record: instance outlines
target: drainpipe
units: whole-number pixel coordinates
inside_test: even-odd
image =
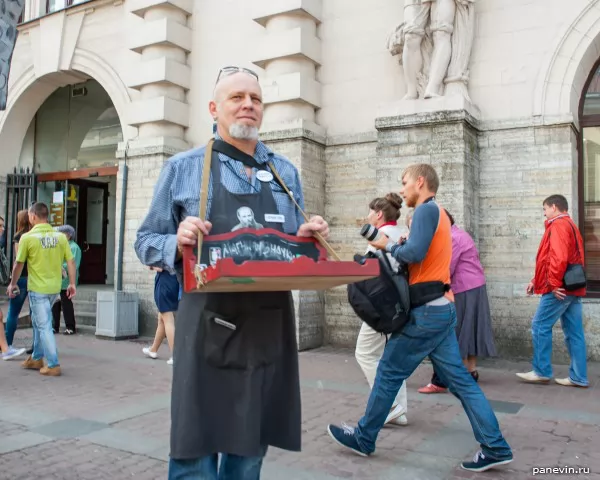
[[[127,161],[127,153],[129,146],[128,142],[125,149],[122,171],[122,189],[120,211],[119,236],[119,241],[117,257],[117,291],[122,291],[123,277],[123,262],[124,244],[125,222],[127,187],[128,170]]]

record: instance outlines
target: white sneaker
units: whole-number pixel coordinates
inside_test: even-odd
[[[143,354],[152,359],[157,359],[158,357],[158,356],[157,352],[152,352],[150,349],[150,347],[144,347],[142,351],[143,351]]]
[[[586,385],[576,384],[570,380],[570,378],[566,377],[568,378],[556,378],[555,381],[558,384],[564,386],[574,387],[581,388],[588,388],[588,386]]]
[[[521,373],[516,373],[517,377],[518,377],[525,382],[530,383],[540,383],[545,384],[549,382],[551,378],[538,376],[534,371],[529,371],[531,372]]]
[[[403,426],[407,426],[408,425],[408,421],[406,415],[404,414],[395,419],[390,422],[391,423],[395,425]]]
[[[16,357],[20,356],[24,354],[26,350],[25,348],[15,349],[14,347],[10,346],[9,347],[8,351],[1,354],[2,359],[5,360],[9,360]]]
[[[396,405],[396,406],[392,408],[385,421],[385,424],[389,423],[397,419],[402,416],[406,413],[405,409],[400,405]]]
[[[171,357],[167,362],[168,365],[173,365],[173,358]]]

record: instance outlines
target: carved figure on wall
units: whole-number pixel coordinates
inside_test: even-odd
[[[403,66],[407,92],[405,99],[429,98],[460,94],[470,101],[467,88],[469,73],[469,63],[474,36],[475,18],[473,0],[405,0],[404,21],[392,33],[388,39],[388,49],[392,55],[401,55],[400,62]]]

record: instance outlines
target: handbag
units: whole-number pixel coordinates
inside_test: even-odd
[[[577,290],[586,287],[587,283],[585,270],[583,264],[568,264],[563,279],[563,283],[566,290],[569,291]],[[575,230],[572,224],[568,222],[573,231],[576,246],[579,257],[581,260],[581,253],[579,249],[579,244]]]

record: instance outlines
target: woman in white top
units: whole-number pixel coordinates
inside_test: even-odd
[[[400,209],[402,205],[402,199],[397,193],[388,193],[385,197],[375,198],[369,205],[370,210],[367,219],[368,223],[376,227],[391,240],[398,242],[401,236],[406,232],[396,224],[400,216]],[[386,336],[372,329],[363,321],[357,341],[355,355],[356,359],[364,373],[371,389],[375,379],[378,365],[386,344]],[[399,425],[407,425],[408,421],[406,417],[407,403],[406,382],[404,382],[388,415],[385,423],[393,423]],[[397,268],[398,262],[388,253],[388,257],[393,268]],[[373,247],[369,246],[368,251],[372,251]]]

